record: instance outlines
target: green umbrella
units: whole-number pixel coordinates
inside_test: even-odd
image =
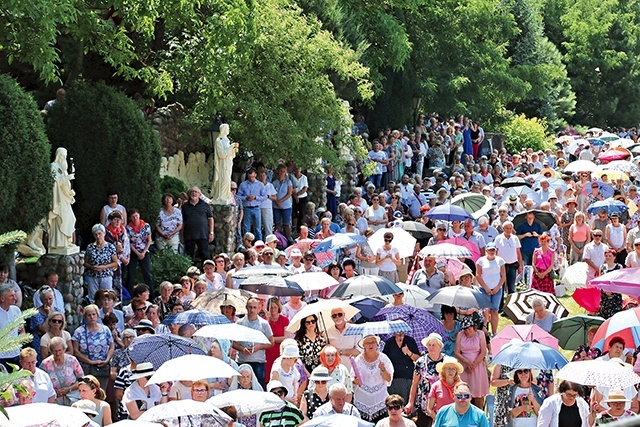
[[[472,193],[464,193],[455,197],[451,200],[451,204],[461,207],[471,213],[474,218],[477,219],[489,212],[493,205],[493,200],[490,198],[482,194]]]
[[[579,314],[557,320],[553,324],[550,334],[557,338],[561,347],[566,350],[575,350],[582,345],[588,344],[587,333],[588,329],[592,326],[600,326],[605,320],[603,317],[591,316]]]

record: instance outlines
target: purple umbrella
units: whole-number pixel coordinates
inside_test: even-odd
[[[627,295],[633,297],[640,297],[640,283],[638,283],[638,279],[640,276],[640,268],[625,268],[607,273],[596,278],[591,281],[591,286],[596,287],[607,292],[613,292]]]
[[[421,352],[426,351],[426,347],[422,345],[421,340],[434,332],[444,336],[445,330],[441,322],[425,309],[418,308],[404,304],[399,306],[388,306],[380,310],[377,315],[372,318],[372,321],[395,320],[402,319],[411,327],[412,331],[406,334],[414,338]],[[391,333],[386,335],[381,335],[381,339],[385,341],[391,337]]]

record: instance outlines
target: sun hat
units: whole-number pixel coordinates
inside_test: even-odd
[[[198,277],[201,273],[201,272],[198,267],[194,266],[192,266],[188,268],[187,273],[188,276],[197,275]]]
[[[443,369],[446,365],[453,365],[457,368],[457,373],[460,374],[464,372],[464,368],[460,362],[454,357],[449,356],[445,356],[442,362],[439,362],[436,366],[436,372],[441,373]]]
[[[215,264],[213,260],[208,259],[203,262],[203,267],[207,265],[210,265],[215,266]]]
[[[626,397],[623,391],[619,389],[610,389],[609,391],[608,398],[603,400],[603,402],[607,403],[612,402],[630,402],[631,400],[626,398]]]
[[[94,416],[94,417],[98,415],[98,412],[96,410],[96,404],[90,400],[88,399],[83,399],[77,401],[73,403],[72,404],[71,406],[79,409],[83,412],[88,415]]]
[[[283,385],[283,383],[277,380],[271,380],[267,385],[267,391],[269,392],[273,392],[273,391],[278,389],[282,389],[286,392],[288,392],[287,388]]]
[[[577,207],[577,203],[575,198],[571,197],[572,198],[568,198],[565,204],[568,205],[572,203],[576,205]]]
[[[458,277],[459,279],[466,275],[470,275],[472,277],[472,281],[475,277],[473,273],[469,267],[465,265],[460,272]]]
[[[301,257],[303,256],[301,250],[298,248],[293,248],[290,255],[291,258],[296,257]]]
[[[254,248],[261,248],[265,246],[265,243],[261,240],[257,240],[254,244]]]
[[[332,378],[328,370],[325,366],[317,366],[312,372],[310,378],[309,376],[309,380],[316,381],[330,381]]]
[[[517,196],[515,194],[511,194],[510,196],[509,194],[509,201],[512,202],[516,202],[517,200]]]
[[[150,377],[155,373],[152,363],[148,362],[144,362],[139,364],[131,370],[132,374],[129,378],[133,381],[141,378]]]
[[[151,321],[147,319],[143,319],[139,321],[139,323],[133,328],[137,330],[141,330],[145,329],[149,330],[153,333],[155,333],[155,330]]]
[[[460,328],[461,330],[476,325],[476,324],[472,317],[469,316],[462,319],[460,326]]]
[[[233,307],[234,309],[238,309],[237,308],[234,302],[230,299],[225,299],[224,301],[220,303],[220,308],[225,307]]]
[[[268,234],[270,235],[267,235],[265,240],[265,244],[268,244],[272,242],[276,242],[278,241],[277,237],[273,234]]]
[[[368,335],[366,336],[365,336],[361,339],[358,342],[358,346],[362,348],[364,348],[364,344],[363,344],[367,339],[372,337],[375,338],[376,341],[379,346],[380,342],[380,337],[376,335]]]
[[[435,332],[430,334],[426,337],[421,340],[422,345],[426,347],[429,342],[433,340],[436,340],[442,348],[444,345],[443,340],[441,335]]]
[[[299,349],[297,345],[289,345],[284,348],[281,355],[282,358],[299,358],[300,356]]]
[[[494,242],[490,242],[486,244],[485,249],[486,250],[492,249],[496,249],[496,246]]]

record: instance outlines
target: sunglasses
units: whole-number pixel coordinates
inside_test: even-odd
[[[91,378],[87,377],[81,377],[78,381],[83,383],[86,384],[91,385],[95,387],[95,385]]]
[[[325,380],[317,380],[316,379],[315,384],[325,384],[329,381]]]
[[[640,246],[640,243],[633,244],[635,245],[633,246],[637,247]]]
[[[63,320],[61,319],[52,319],[51,318],[50,323],[61,324],[63,323]]]
[[[393,404],[395,405],[388,405],[387,408],[389,410],[399,410],[401,409],[401,405],[397,404]]]
[[[456,394],[455,397],[459,400],[465,400],[470,398],[471,397],[470,394],[466,393],[467,394]]]
[[[134,309],[134,311],[145,311],[146,309],[145,307],[142,307]]]
[[[267,252],[262,255],[264,256],[272,256],[275,254],[271,252]]]
[[[344,313],[334,313],[336,314],[332,314],[331,317],[333,319],[339,318],[344,316]]]
[[[281,390],[277,390],[272,392],[273,393],[280,397],[284,396],[288,393],[285,391]]]
[[[525,373],[523,374],[527,374],[531,371],[528,369],[521,369],[523,370],[518,370],[517,369],[516,374],[520,374]]]
[[[390,242],[394,239],[384,239],[385,242]]]
[[[312,258],[304,258],[304,262],[305,261],[313,262],[315,260]]]
[[[350,226],[354,226],[357,224],[353,223],[349,223],[346,225]]]
[[[603,236],[600,234],[594,234],[594,238],[595,237],[601,238]]]
[[[316,320],[312,320],[314,319],[310,320],[306,320],[305,323],[306,324],[316,324]]]

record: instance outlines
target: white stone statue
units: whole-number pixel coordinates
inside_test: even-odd
[[[67,255],[79,252],[79,248],[73,244],[73,237],[75,230],[76,219],[71,205],[75,202],[75,193],[71,187],[71,181],[75,179],[74,171],[70,174],[68,173],[67,150],[61,147],[57,149],[55,159],[51,166],[52,175],[54,179],[53,192],[53,200],[52,209],[49,213],[48,220],[48,243],[49,253],[54,254]]]
[[[215,153],[214,176],[211,192],[212,196],[212,204],[227,205],[231,204],[231,192],[230,188],[233,162],[233,160],[238,150],[239,143],[231,143],[228,137],[229,131],[229,124],[222,124],[220,127],[220,134],[215,143]]]
[[[43,218],[42,220],[27,237],[24,242],[17,245],[16,249],[22,256],[29,257],[40,257],[46,253],[43,243],[43,234],[45,226],[46,218]]]

